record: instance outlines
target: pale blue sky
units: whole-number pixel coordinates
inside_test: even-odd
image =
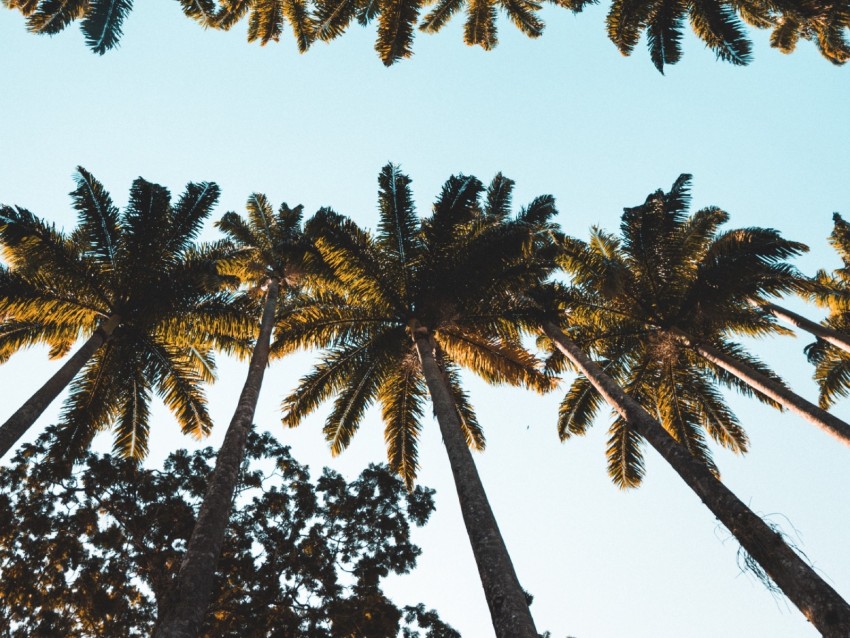
[[[806,272],[838,263],[826,243],[833,210],[850,215],[848,69],[832,67],[805,41],[791,57],[769,49],[765,34],[755,36],[755,62],[743,69],[722,63],[689,36],[683,61],[660,76],[640,44],[632,58],[623,58],[604,35],[604,8],[592,7],[579,16],[546,8],[547,32],[533,42],[502,21],[499,48],[488,53],[462,46],[460,19],[438,36],[417,36],[414,58],[386,70],[372,51],[373,31],[356,28],[338,41],[298,56],[291,40],[264,48],[246,44],[241,27],[227,34],[205,31],[182,17],[174,0],[147,0],[129,15],[121,48],[102,57],[90,54],[75,26],[54,39],[26,35],[19,15],[0,9],[0,202],[19,204],[63,226],[74,224],[68,197],[76,164],[91,170],[122,204],[135,176],[166,184],[175,196],[189,180],[215,180],[224,191],[214,218],[241,207],[252,190],[313,210],[328,204],[366,226],[376,225],[376,174],[387,161],[399,162],[412,179],[419,210],[426,213],[442,182],[454,172],[472,173],[487,181],[499,170],[517,181],[517,205],[545,192],[556,195],[564,229],[582,238],[593,223],[616,231],[622,207],[638,204],[655,188],[668,188],[681,171],[694,173],[694,208],[715,204],[731,212],[733,226],[770,225],[813,248],[798,264]],[[816,636],[799,612],[738,571],[735,544],[676,476],[648,450],[648,478],[641,489],[621,493],[606,479],[604,421],[586,438],[558,444],[554,423],[562,390],[543,398],[470,380],[469,389],[488,437],[488,451],[476,458],[523,586],[536,596],[532,608],[539,630],[550,629],[555,638]],[[751,436],[753,450],[745,460],[719,450],[715,456],[726,482],[749,506],[799,535],[797,543],[845,598],[850,596],[850,554],[845,537],[850,518],[850,451],[796,418],[733,396],[731,402]],[[435,423],[427,419],[421,448],[422,482],[438,489],[438,512],[417,538],[425,549],[415,574],[393,580],[392,590],[399,603],[426,602],[468,638],[493,636]],[[327,463],[350,476],[384,455],[379,413],[371,411],[349,451],[332,460],[321,438],[321,414],[293,432],[280,427],[277,406],[310,362],[302,355],[277,363],[267,377],[256,421],[293,445],[295,456],[317,469]],[[1,419],[54,370],[40,350],[17,355],[0,369]],[[805,337],[755,344],[755,350],[809,398],[816,394],[802,351]],[[209,393],[218,428],[208,442],[218,446],[246,371],[240,363],[222,361],[221,380]],[[175,446],[189,444],[161,409],[154,427],[154,463]],[[58,401],[39,423],[39,429],[56,416]],[[835,411],[850,419],[846,401]]]

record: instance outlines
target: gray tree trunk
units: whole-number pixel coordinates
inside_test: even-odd
[[[235,411],[218,454],[215,467],[179,571],[173,592],[153,632],[153,638],[195,638],[199,632],[208,607],[216,569],[232,507],[234,494],[243,460],[247,437],[251,429],[258,399],[269,357],[270,340],[279,292],[278,281],[269,282],[259,332],[249,365],[248,374]],[[250,628],[250,618],[245,618],[246,628]]]
[[[804,330],[850,354],[850,338],[847,336],[833,329],[816,322],[810,320],[792,311],[777,305],[770,303],[763,303],[758,305],[778,318]]]
[[[433,338],[421,327],[414,334],[414,341],[450,462],[463,517],[478,569],[497,638],[539,638],[522,588],[519,582],[462,431],[455,403],[435,356],[436,345]]]
[[[721,352],[709,345],[698,342],[683,334],[677,334],[677,338],[684,344],[694,349],[699,355],[737,377],[751,387],[835,438],[846,445],[850,446],[850,424],[840,419],[755,370]]]
[[[108,340],[121,320],[117,314],[108,318],[41,388],[39,388],[0,428],[0,457],[4,456],[36,421],[51,402],[59,395],[86,364],[97,350]]]
[[[581,371],[612,407],[650,443],[673,468],[749,554],[753,557],[788,598],[826,638],[847,638],[850,634],[850,606],[804,561],[787,545],[781,536],[756,515],[704,466],[670,436],[658,421],[654,419],[612,379],[608,376],[571,341],[555,323],[547,321],[542,326],[545,333],[562,353]]]

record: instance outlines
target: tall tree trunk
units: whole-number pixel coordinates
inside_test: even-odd
[[[760,307],[766,310],[778,318],[804,330],[850,354],[850,338],[847,336],[833,329],[816,322],[810,320],[792,311],[777,305],[770,303],[755,303]]]
[[[232,507],[234,494],[244,456],[246,441],[252,425],[258,399],[269,357],[270,340],[279,292],[279,284],[276,280],[269,283],[258,336],[251,358],[247,377],[236,408],[216,460],[216,464],[178,574],[174,589],[153,633],[154,638],[195,638],[199,632],[208,607],[216,569]],[[250,619],[246,618],[246,627],[250,627]]]
[[[53,400],[61,393],[101,346],[109,339],[116,327],[120,324],[121,318],[117,315],[112,315],[101,325],[96,330],[86,341],[60,368],[51,378],[28,399],[0,428],[0,457],[5,455],[34,423]]]
[[[699,355],[737,377],[751,387],[824,431],[846,445],[850,446],[850,425],[827,411],[801,397],[787,388],[746,365],[723,353],[709,345],[699,342],[682,333],[677,333],[676,337],[682,343],[694,349]]]
[[[581,371],[612,407],[650,443],[699,497],[718,519],[735,537],[744,549],[756,560],[775,583],[817,629],[827,638],[847,638],[850,634],[850,606],[799,557],[776,532],[742,502],[701,463],[667,433],[658,421],[654,419],[612,379],[608,376],[573,343],[554,322],[546,321],[542,326],[545,333],[562,353]]]
[[[414,329],[414,341],[450,462],[463,517],[497,638],[539,638],[525,596],[519,582],[462,431],[457,409],[444,375],[435,358],[436,343],[424,328]]]

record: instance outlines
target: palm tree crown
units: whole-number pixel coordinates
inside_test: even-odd
[[[109,319],[118,324],[104,345],[97,350],[74,381],[64,407],[57,449],[66,454],[85,446],[97,431],[115,424],[115,450],[139,459],[147,453],[149,399],[155,391],[176,416],[183,431],[200,438],[212,428],[201,383],[213,380],[216,335],[235,337],[247,333],[245,320],[231,305],[231,293],[221,289],[226,280],[216,272],[214,247],[197,247],[193,241],[218,198],[219,188],[213,183],[190,183],[174,206],[167,189],[139,178],[133,183],[127,208],[121,214],[101,184],[88,171],[79,167],[72,197],[80,221],[74,232],[67,236],[23,208],[4,206],[0,211],[0,242],[9,267],[0,273],[0,312],[8,317],[0,336],[0,353],[7,357],[13,350],[39,342],[50,343],[53,355],[64,354],[79,336],[92,334]]]
[[[499,174],[486,191],[477,178],[460,175],[447,181],[430,217],[420,220],[415,216],[408,178],[390,164],[379,175],[380,224],[375,236],[329,209],[320,210],[309,225],[318,249],[338,280],[338,289],[320,292],[282,315],[272,350],[277,356],[298,347],[330,346],[322,360],[284,402],[284,422],[293,427],[324,400],[338,395],[324,429],[334,454],[344,450],[356,430],[367,407],[376,399],[382,406],[390,465],[412,485],[418,465],[416,447],[426,390],[413,344],[413,332],[425,329],[436,340],[439,362],[452,392],[467,443],[476,450],[484,448],[484,437],[459,380],[459,367],[467,367],[490,382],[506,382],[545,391],[551,388],[553,382],[539,371],[535,358],[522,347],[515,327],[505,319],[510,287],[530,283],[536,275],[528,241],[528,226],[548,220],[555,211],[551,197],[539,197],[515,218],[508,218],[513,183]]]
[[[802,277],[784,260],[807,249],[804,245],[782,239],[774,229],[750,228],[720,232],[719,227],[728,220],[728,214],[713,206],[688,215],[690,175],[681,175],[668,194],[657,190],[640,206],[624,210],[619,238],[595,228],[588,243],[570,238],[564,240],[561,264],[572,277],[572,287],[565,292],[569,331],[575,341],[601,358],[603,369],[658,418],[673,437],[716,472],[704,435],[739,453],[747,450],[747,437],[717,388],[719,383],[767,402],[771,401],[728,372],[701,357],[682,340],[682,336],[705,343],[778,382],[778,377],[764,364],[729,337],[735,334],[754,336],[786,332],[771,315],[750,302],[800,288]],[[624,419],[618,417],[611,426],[608,452],[610,473],[618,486],[637,486],[644,473],[641,440]],[[603,401],[584,376],[576,379],[560,408],[559,431],[562,438],[586,432]],[[558,370],[563,360],[556,357],[551,363]]]
[[[819,270],[814,277],[815,287],[808,295],[816,303],[830,312],[822,324],[845,335],[850,334],[850,225],[836,212],[833,217],[834,227],[829,240],[842,262],[842,266],[830,272]],[[822,407],[830,407],[838,398],[850,395],[850,354],[843,350],[820,339],[806,348],[807,357],[816,366],[815,376],[820,388],[820,403]]]

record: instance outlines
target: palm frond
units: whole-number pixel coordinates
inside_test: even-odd
[[[142,459],[146,457],[148,450],[149,420],[149,403],[151,394],[144,377],[137,370],[137,374],[123,381],[123,391],[120,397],[121,407],[115,427],[115,437],[112,451],[122,456],[134,459]]]
[[[27,20],[27,29],[34,33],[54,35],[60,32],[72,22],[84,16],[89,6],[90,0],[42,0],[36,9],[29,14]]]
[[[101,55],[116,46],[122,35],[121,28],[124,20],[132,9],[133,4],[132,0],[89,0],[88,7],[81,28],[86,38],[86,43],[92,51]]]
[[[468,329],[462,329],[455,327],[446,327],[435,333],[435,338],[440,347],[453,362],[478,374],[481,378],[490,383],[506,383],[512,385],[519,385],[544,393],[553,389],[558,381],[542,373],[539,361],[519,344],[495,339]]]
[[[639,487],[645,475],[645,467],[642,450],[643,439],[624,419],[617,417],[610,427],[606,453],[608,461],[608,473],[614,483],[621,489]]]
[[[419,26],[419,29],[425,32],[434,33],[438,32],[460,8],[463,4],[464,0],[439,0],[434,8],[424,17]]]
[[[388,462],[391,469],[402,477],[408,489],[412,489],[419,468],[417,446],[424,411],[423,406],[426,395],[426,390],[415,366],[409,365],[402,365],[396,367],[387,377],[378,390],[377,399],[382,408],[382,416],[385,426],[384,436],[387,447]]]
[[[384,65],[389,66],[401,59],[412,56],[412,45],[415,29],[422,4],[422,0],[383,0],[379,17],[378,33],[375,48]]]

